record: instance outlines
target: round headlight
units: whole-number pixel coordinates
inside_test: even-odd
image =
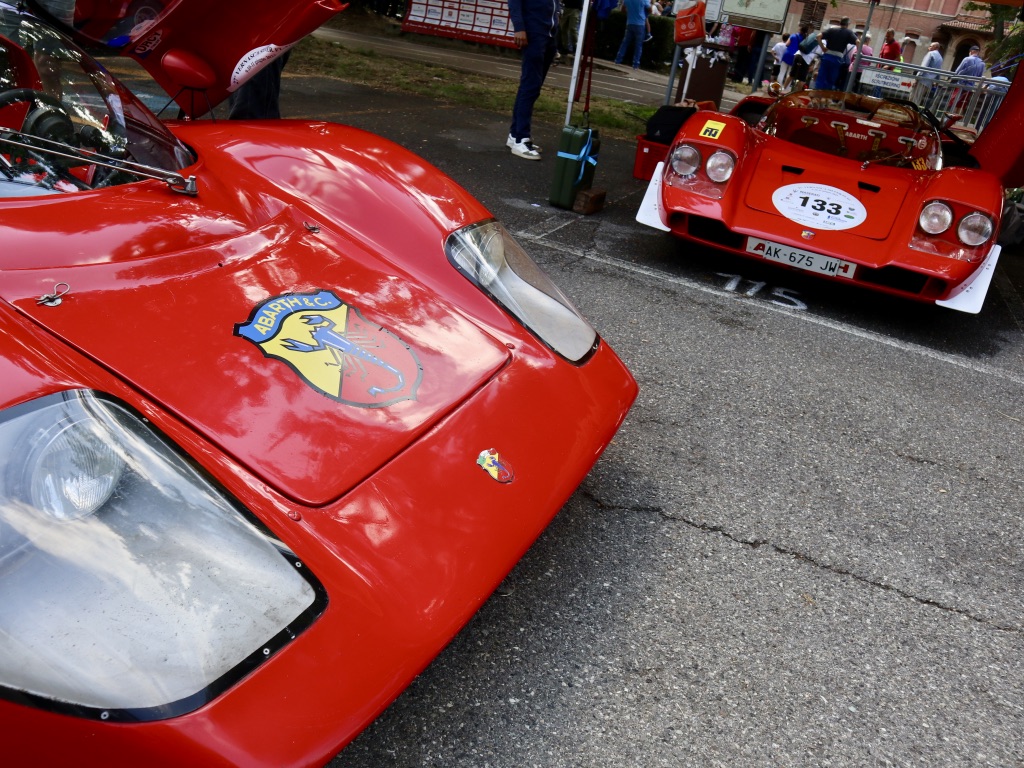
[[[991,237],[993,230],[993,222],[989,217],[976,211],[964,217],[958,225],[957,233],[960,240],[965,244],[972,247],[981,245]]]
[[[924,206],[919,217],[919,225],[925,232],[935,235],[940,234],[945,231],[951,226],[953,219],[953,213],[950,207],[943,202],[933,201]]]
[[[735,160],[731,154],[723,151],[717,151],[709,157],[706,166],[706,171],[709,178],[714,181],[719,183],[727,181],[730,178],[735,167]]]
[[[688,177],[694,175],[700,166],[701,156],[699,152],[694,146],[683,144],[674,149],[670,159],[670,163],[673,171],[681,176]]]
[[[25,464],[23,483],[33,506],[57,520],[72,520],[88,516],[100,508],[111,496],[125,468],[125,463],[115,446],[106,438],[102,426],[94,419],[86,417],[72,421],[63,421],[55,424],[39,437]]]

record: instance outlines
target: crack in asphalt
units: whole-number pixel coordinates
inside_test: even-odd
[[[1005,624],[976,615],[968,611],[948,605],[933,599],[921,597],[898,587],[868,578],[843,567],[826,563],[806,554],[777,545],[766,539],[747,540],[736,536],[721,526],[696,522],[685,517],[667,512],[660,506],[650,506],[646,505],[626,506],[606,503],[592,494],[581,489],[580,493],[590,500],[599,508],[605,510],[642,513],[656,513],[664,520],[681,523],[700,532],[716,534],[732,542],[753,550],[765,547],[776,553],[804,562],[814,567],[836,575],[848,577],[865,585],[889,592],[922,605],[965,618],[975,623],[1001,631],[1017,634],[1023,632],[1020,627]]]

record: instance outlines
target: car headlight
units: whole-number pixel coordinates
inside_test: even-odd
[[[0,695],[67,714],[113,721],[152,720],[176,716],[200,707],[289,642],[325,609],[324,590],[290,553],[246,520],[231,500],[185,460],[134,412],[93,392],[77,391],[51,395],[0,413],[0,638]]]
[[[937,201],[932,201],[924,206],[919,217],[919,224],[922,230],[929,234],[936,235],[943,233],[950,227],[953,221],[953,213],[951,208],[947,204]]]
[[[993,230],[993,222],[989,217],[979,212],[974,212],[966,216],[960,221],[957,231],[958,237],[964,244],[974,247],[981,245],[991,237]]]
[[[735,158],[729,153],[722,151],[716,151],[708,159],[705,169],[708,176],[711,180],[721,183],[727,181],[731,176],[735,167]]]
[[[700,167],[701,157],[699,150],[694,146],[686,144],[681,144],[673,149],[670,159],[670,165],[673,171],[679,175],[684,177],[688,177],[694,175]]]
[[[466,227],[451,234],[446,240],[445,251],[450,262],[553,350],[570,361],[579,362],[595,348],[597,333],[579,313],[567,297],[526,253],[501,224],[495,221],[487,221]]]

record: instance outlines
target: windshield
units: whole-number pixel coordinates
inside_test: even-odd
[[[136,181],[140,178],[131,163],[173,173],[195,161],[188,149],[132,94],[94,60],[45,23],[0,2],[0,197],[74,192]]]

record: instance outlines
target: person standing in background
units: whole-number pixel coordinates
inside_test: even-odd
[[[859,89],[861,75],[865,68],[865,64],[861,62],[854,73],[854,68],[858,63],[856,53],[851,58],[849,66],[849,77],[853,78],[853,90]],[[860,52],[860,58],[873,56],[873,49],[870,44],[871,40],[871,35],[869,33],[864,35],[859,44]]]
[[[508,0],[509,17],[513,27],[515,44],[522,52],[520,82],[513,108],[510,132],[506,143],[514,156],[530,160],[541,160],[540,148],[532,142],[531,134],[533,109],[557,50],[557,39],[559,28],[559,0]]]
[[[972,77],[980,77],[984,75],[985,67],[985,63],[980,57],[980,48],[977,44],[970,48],[969,55],[962,60],[958,66],[954,74]]]
[[[745,27],[736,27],[736,35],[734,39],[735,52],[734,57],[734,67],[730,77],[735,83],[749,83],[748,71],[753,52],[755,30]]]
[[[624,0],[624,5],[627,17],[626,22],[626,30],[621,44],[615,59],[615,64],[622,64],[628,51],[632,46],[633,58],[633,70],[639,70],[647,19],[650,9],[650,0]]]
[[[583,0],[562,0],[562,12],[560,24],[560,38],[559,53],[567,55],[575,54],[578,36],[580,19],[583,6]]]
[[[279,105],[281,76],[290,53],[290,49],[267,64],[232,93],[229,98],[229,119],[234,120],[263,119],[279,119],[281,115]]]
[[[818,65],[818,72],[814,88],[822,90],[833,90],[839,78],[848,46],[857,44],[857,37],[849,28],[849,17],[842,17],[839,27],[831,27],[823,33],[820,38],[821,45],[824,49]]]
[[[942,69],[943,57],[940,44],[934,41],[929,44],[927,53],[922,61],[922,67],[933,69]]]
[[[790,33],[784,33],[780,41],[775,44],[772,49],[773,62],[772,75],[772,79],[781,84],[782,80],[781,77],[782,59],[787,49],[787,44],[790,38]]]
[[[886,30],[884,41],[879,54],[879,58],[895,61],[902,61],[902,56],[901,49],[899,44],[895,39],[895,31],[892,27]]]
[[[912,100],[926,108],[931,109],[932,103],[936,89],[936,76],[926,70],[942,70],[943,56],[939,42],[932,41],[929,45],[921,66],[927,69],[919,73],[915,94]]]
[[[791,69],[795,62],[795,58],[799,52],[799,46],[811,29],[806,23],[799,27],[799,31],[790,35],[787,44],[786,50],[782,57],[780,70],[777,82],[785,87],[789,87],[791,75]]]

